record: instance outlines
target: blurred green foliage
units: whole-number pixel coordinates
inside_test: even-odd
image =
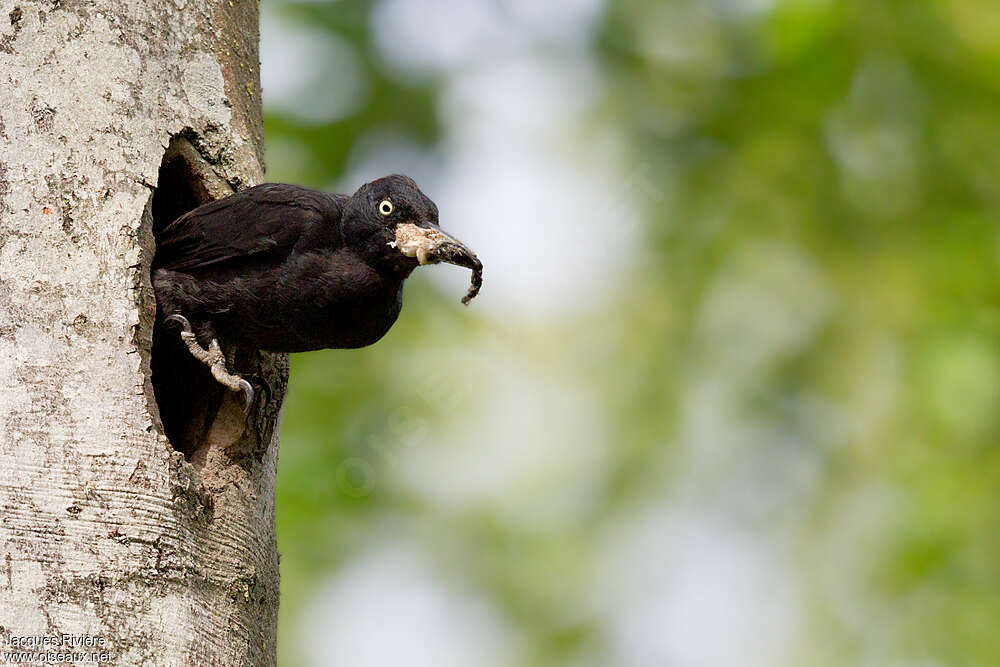
[[[610,304],[542,327],[505,326],[464,309],[422,280],[409,287],[403,317],[385,340],[370,349],[296,355],[283,426],[277,502],[282,568],[282,663],[299,664],[293,629],[310,592],[386,522],[422,539],[441,561],[484,591],[516,629],[524,665],[583,664],[608,638],[601,616],[579,610],[580,594],[595,577],[598,541],[621,517],[687,483],[737,497],[724,511],[788,551],[806,613],[786,665],[1000,665],[1000,437],[998,215],[1000,204],[1000,6],[981,0],[787,0],[773,3],[618,0],[607,6],[589,46],[605,87],[599,104],[580,119],[581,129],[612,128],[626,138],[630,165],[622,175],[626,193],[641,207],[640,243],[627,284]],[[486,339],[483,354],[519,348],[524,358],[596,394],[611,446],[600,485],[587,489],[586,510],[553,528],[524,525],[479,505],[446,511],[393,481],[393,444],[414,412],[445,430],[450,417],[416,379],[447,356],[421,362],[420,352],[456,348],[469,358]],[[283,17],[335,34],[355,48],[372,91],[358,112],[325,125],[307,125],[273,113],[265,119],[266,140],[300,145],[304,159],[295,172],[268,174],[324,187],[341,178],[360,137],[388,129],[430,148],[440,139],[438,107],[444,76],[403,76],[386,67],[372,41],[371,4],[345,1],[280,5]],[[707,471],[691,463],[692,408],[702,391],[722,395],[707,423],[746,425],[755,435],[731,443]],[[809,490],[743,516],[737,471],[786,484],[801,456],[812,463]],[[445,382],[461,407],[472,392],[489,401],[491,389],[458,372]]]

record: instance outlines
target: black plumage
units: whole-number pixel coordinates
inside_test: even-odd
[[[401,311],[403,282],[419,264],[445,261],[473,269],[473,284],[465,301],[474,296],[481,282],[481,264],[473,252],[438,228],[438,207],[406,176],[392,175],[364,185],[353,196],[335,195],[294,185],[263,184],[201,206],[176,219],[159,232],[153,266],[153,282],[159,317],[173,320],[193,330],[194,339],[205,350],[215,341],[270,352],[295,352],[328,348],[357,348],[376,342],[389,330]],[[211,360],[202,357],[186,340],[193,354],[215,370],[219,355]]]

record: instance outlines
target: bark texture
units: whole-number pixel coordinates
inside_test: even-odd
[[[167,151],[185,166],[158,198],[162,201],[203,200],[258,182],[262,176],[256,0],[0,0],[0,627],[0,652],[7,650],[12,636],[102,636],[115,665],[273,665],[279,580],[272,503],[277,444],[274,433],[288,370],[284,357],[233,352],[238,369],[266,377],[271,390],[265,407],[259,402],[247,423],[227,393],[208,405],[186,458],[164,437],[149,375],[154,306],[148,282],[153,246],[153,196]]]

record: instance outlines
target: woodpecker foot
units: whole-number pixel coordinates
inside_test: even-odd
[[[212,375],[218,382],[232,391],[242,392],[244,396],[244,415],[248,414],[254,400],[254,390],[251,384],[239,375],[230,373],[226,366],[226,360],[217,339],[212,339],[207,350],[202,347],[198,342],[192,327],[187,318],[179,314],[173,314],[166,317],[164,321],[176,323],[180,325],[182,329],[180,336],[194,358],[208,366]]]

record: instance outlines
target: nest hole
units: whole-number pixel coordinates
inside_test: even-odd
[[[192,357],[180,338],[178,327],[163,323],[164,315],[158,302],[153,332],[150,364],[152,386],[164,433],[174,449],[183,453],[188,461],[201,448],[223,400],[224,390],[212,377],[208,369]],[[213,199],[207,182],[206,169],[199,169],[200,157],[185,137],[176,137],[169,146],[161,163],[157,185],[152,198],[151,207],[154,242],[158,241],[164,229],[178,217]],[[155,278],[157,264],[154,252],[151,280]]]

